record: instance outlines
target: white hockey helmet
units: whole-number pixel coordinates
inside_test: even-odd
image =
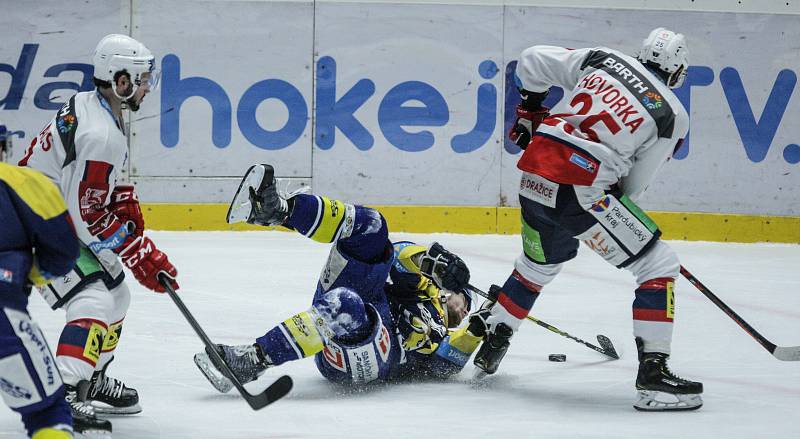
[[[674,88],[680,87],[684,82],[689,64],[688,57],[688,47],[686,37],[682,34],[674,32],[662,27],[660,27],[651,31],[647,38],[643,42],[642,47],[637,55],[637,59],[646,65],[651,65],[666,73],[667,76],[666,83],[669,87]]]
[[[148,72],[152,74],[148,80],[151,90],[156,88],[158,76],[155,70],[155,59],[151,52],[140,42],[126,35],[116,34],[111,34],[102,38],[98,44],[93,54],[94,78],[113,84],[117,73],[121,71],[127,72],[133,85],[131,93],[127,96],[119,96],[115,87],[111,87],[116,97],[124,100],[132,96],[141,84],[141,75]]]

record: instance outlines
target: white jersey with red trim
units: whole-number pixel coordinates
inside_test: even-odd
[[[116,278],[122,271],[118,257],[112,250],[120,246],[128,234],[119,227],[124,226],[107,208],[111,195],[121,171],[126,164],[128,153],[126,136],[113,115],[108,102],[97,91],[79,92],[71,98],[33,141],[19,165],[37,169],[50,178],[60,189],[64,197],[79,239],[93,252],[109,274]]]
[[[524,171],[538,174],[555,182],[597,187],[605,190],[615,183],[632,199],[638,199],[689,131],[689,117],[681,102],[664,83],[637,60],[616,50],[602,47],[573,50],[554,46],[534,46],[523,51],[515,71],[523,89],[540,94],[555,85],[564,89],[564,97],[540,126],[517,166]]]

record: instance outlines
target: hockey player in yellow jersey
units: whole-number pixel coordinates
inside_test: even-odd
[[[242,383],[253,381],[269,367],[313,356],[318,370],[328,380],[345,385],[359,385],[420,377],[444,378],[459,373],[482,338],[483,320],[470,318],[469,325],[458,326],[470,311],[471,295],[465,288],[469,280],[469,271],[463,260],[436,243],[426,247],[408,241],[392,242],[388,239],[388,227],[385,219],[377,210],[311,194],[298,194],[284,198],[276,192],[272,166],[256,165],[250,169],[232,202],[228,222],[246,221],[260,225],[282,225],[318,242],[332,244],[329,258],[322,270],[309,308],[288,318],[248,344],[237,346],[219,345],[220,353]],[[216,389],[226,393],[233,384],[220,371],[205,351],[194,356],[196,364]]]
[[[64,398],[64,385],[42,332],[27,312],[28,296],[32,285],[43,286],[56,277],[64,275],[71,270],[78,256],[78,242],[64,202],[57,187],[39,172],[0,163],[0,392],[7,406],[20,414],[28,435],[34,439],[66,439],[72,437],[72,419],[69,406]]]

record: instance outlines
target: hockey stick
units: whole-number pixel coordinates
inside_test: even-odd
[[[752,327],[741,317],[713,293],[683,266],[681,266],[680,271],[683,276],[716,305],[745,331],[776,358],[783,361],[800,361],[800,346],[796,346],[786,347],[778,346],[768,340]]]
[[[288,394],[294,384],[290,376],[285,375],[280,377],[262,392],[258,394],[254,395],[248,392],[235,376],[228,365],[219,354],[214,343],[212,342],[187,308],[170,283],[168,276],[161,272],[158,276],[159,281],[165,288],[168,294],[183,315],[203,342],[206,348],[206,351],[213,360],[214,364],[220,366],[224,375],[229,379],[253,410],[258,410],[274,402]]]
[[[610,339],[606,336],[601,334],[597,335],[597,339],[600,346],[596,346],[557,328],[556,327],[534,317],[528,314],[526,318],[536,324],[555,333],[570,339],[586,346],[613,359],[619,359],[619,356],[614,347]],[[483,297],[491,300],[492,299],[489,294],[477,288],[472,285],[468,284],[467,289]]]

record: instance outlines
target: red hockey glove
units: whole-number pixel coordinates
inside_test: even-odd
[[[144,221],[140,207],[138,197],[134,190],[134,186],[130,185],[117,185],[114,189],[111,195],[111,200],[108,207],[111,212],[118,217],[121,222],[134,225],[133,230],[133,234],[138,237],[142,237],[144,230]],[[129,225],[127,230],[132,231]]]
[[[154,243],[147,237],[143,236],[137,238],[119,254],[123,262],[132,272],[134,276],[141,285],[153,291],[160,293],[165,292],[165,287],[158,281],[158,274],[162,272],[171,278],[171,284],[176,291],[179,287],[175,279],[177,275],[177,270],[169,261],[166,254],[157,249]]]
[[[516,109],[517,118],[509,133],[509,138],[518,146],[522,149],[526,149],[531,140],[533,133],[535,133],[541,123],[549,114],[549,108],[542,107],[538,110],[527,110],[518,105]]]

